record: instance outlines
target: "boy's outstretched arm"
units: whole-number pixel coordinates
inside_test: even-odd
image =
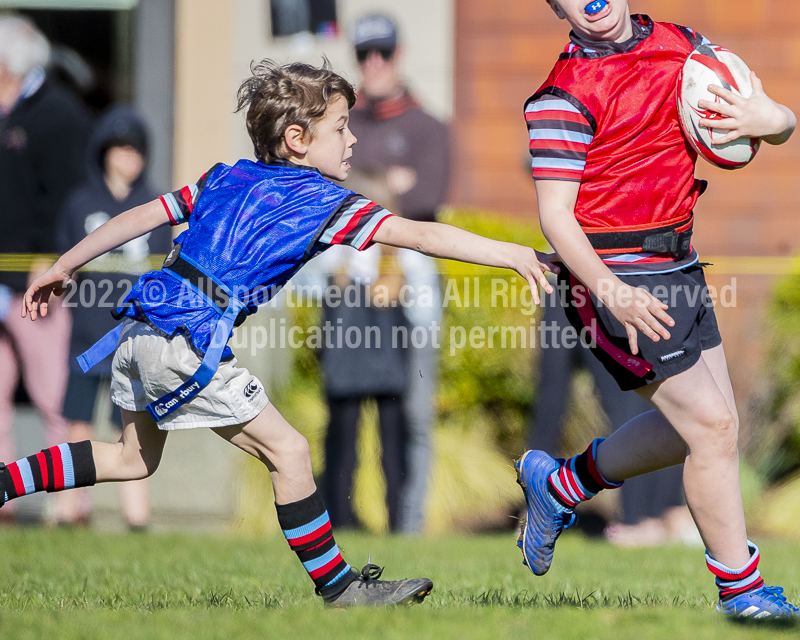
[[[537,192],[540,220],[543,232],[560,259],[575,276],[599,299],[626,328],[632,355],[638,354],[637,330],[652,340],[669,339],[670,333],[661,323],[674,327],[674,321],[666,312],[667,306],[643,289],[625,284],[603,263],[594,250],[573,214],[579,191],[579,183],[555,180],[535,180]]]
[[[171,222],[164,207],[158,199],[129,210],[113,218],[98,228],[59,258],[53,267],[34,280],[23,298],[22,317],[26,317],[29,311],[32,320],[36,320],[39,313],[43,316],[47,315],[48,301],[51,294],[61,295],[70,282],[75,271],[90,261],[131,240]]]
[[[538,285],[542,286],[547,293],[552,293],[553,289],[545,277],[543,271],[558,272],[558,268],[552,264],[553,255],[541,253],[531,248],[512,243],[494,240],[445,224],[414,221],[391,215],[379,228],[373,237],[373,241],[382,244],[415,250],[426,255],[493,267],[508,268],[516,271],[526,279],[530,287],[534,303],[539,305]]]
[[[751,71],[751,80],[753,87],[753,93],[749,98],[745,98],[726,89],[715,85],[708,86],[710,91],[729,103],[701,101],[697,104],[702,108],[713,111],[726,117],[721,120],[700,119],[699,124],[704,127],[728,130],[728,133],[721,137],[715,144],[724,144],[742,137],[758,137],[768,144],[777,145],[785,143],[795,130],[797,122],[795,114],[787,107],[772,100],[764,91],[762,81]]]

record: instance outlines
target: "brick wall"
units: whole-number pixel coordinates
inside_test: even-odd
[[[522,114],[522,105],[543,81],[567,41],[568,24],[558,20],[543,0],[507,0],[501,4],[479,0],[456,0],[456,46],[455,171],[452,199],[455,204],[531,217],[536,217],[535,195],[527,164],[527,136]],[[698,205],[695,244],[703,256],[787,256],[800,251],[800,134],[778,149],[764,145],[756,161],[744,170],[725,172],[698,161],[698,176],[710,180],[711,186]],[[630,0],[631,11],[649,14],[653,19],[688,25],[741,56],[761,77],[770,96],[800,112],[800,3],[787,0]],[[740,270],[736,260],[726,260],[726,269],[709,269],[709,280],[721,286],[735,276],[740,289],[736,308],[718,310],[736,391],[745,396],[755,387],[751,367],[759,364],[768,328],[763,311],[775,276],[759,275],[759,263]]]

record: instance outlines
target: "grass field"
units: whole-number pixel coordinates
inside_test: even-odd
[[[429,638],[643,639],[762,638],[796,636],[800,629],[745,627],[724,622],[713,609],[714,587],[699,550],[680,547],[625,552],[570,532],[560,542],[553,569],[544,578],[534,578],[522,565],[511,535],[425,539],[383,538],[354,534],[338,536],[348,561],[359,566],[368,561],[386,566],[386,579],[427,575],[437,584],[433,593],[422,606],[390,610],[325,611],[310,589],[311,584],[281,538],[250,539],[232,536],[125,535],[9,528],[0,531],[0,638],[62,640],[104,638],[142,639],[159,638],[289,638]],[[761,569],[769,583],[786,586],[788,595],[797,601],[800,552],[789,543],[765,542]]]

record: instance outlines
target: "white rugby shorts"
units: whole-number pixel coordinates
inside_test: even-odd
[[[202,359],[189,345],[187,337],[181,334],[169,340],[146,323],[128,318],[124,322],[121,335],[112,363],[111,398],[115,404],[128,411],[144,411],[149,403],[176,389],[196,372]],[[269,403],[262,383],[246,369],[238,367],[235,358],[222,362],[208,385],[190,401],[158,422],[159,429],[168,430],[211,428],[242,424],[255,418]]]

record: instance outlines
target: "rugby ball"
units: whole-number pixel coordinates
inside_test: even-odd
[[[700,119],[720,120],[726,117],[713,111],[702,109],[698,106],[699,101],[726,102],[708,90],[709,85],[718,85],[746,98],[752,95],[753,89],[750,77],[750,70],[743,60],[730,51],[720,46],[708,44],[698,47],[687,58],[680,73],[677,90],[677,104],[680,122],[685,136],[698,154],[713,165],[730,170],[744,167],[756,156],[760,143],[760,138],[742,138],[723,144],[714,144],[728,131],[720,129],[709,129],[698,124]]]

